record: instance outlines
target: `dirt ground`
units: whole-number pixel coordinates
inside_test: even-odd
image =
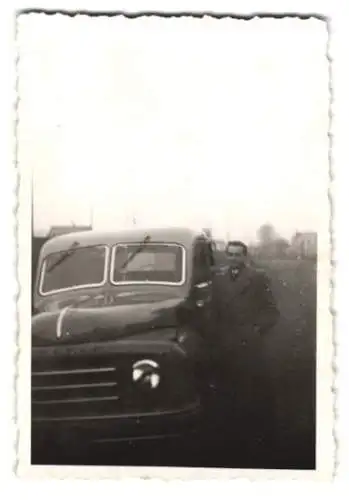
[[[275,261],[264,265],[272,280],[273,288],[281,313],[281,318],[279,323],[268,339],[268,353],[273,376],[274,388],[276,399],[277,423],[277,431],[280,455],[280,465],[292,468],[296,467],[313,468],[315,464],[315,416],[316,372],[316,265],[314,261]]]

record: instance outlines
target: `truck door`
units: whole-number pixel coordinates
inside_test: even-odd
[[[207,331],[212,320],[212,256],[210,250],[209,243],[203,240],[198,240],[195,245],[194,249],[193,268],[193,290],[192,294],[194,303],[194,308],[195,322],[204,335],[208,333]]]

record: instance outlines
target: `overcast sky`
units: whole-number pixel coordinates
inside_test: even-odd
[[[47,232],[51,225],[75,223],[88,225],[92,206],[95,228],[110,229],[130,226],[134,214],[140,226],[185,225],[196,227],[211,226],[217,237],[224,237],[227,231],[235,237],[251,240],[262,223],[271,221],[282,235],[290,237],[295,230],[318,230],[319,205],[327,202],[328,162],[328,62],[326,58],[327,33],[325,23],[317,20],[262,20],[254,21],[144,18],[132,20],[100,18],[31,15],[21,17],[19,25],[19,92],[21,101],[19,108],[19,159],[21,167],[34,170],[35,229],[37,233]]]

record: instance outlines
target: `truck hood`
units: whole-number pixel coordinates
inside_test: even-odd
[[[78,344],[92,342],[108,341],[130,337],[151,332],[159,329],[174,328],[173,335],[175,335],[175,328],[180,325],[186,307],[184,299],[176,297],[143,295],[143,297],[137,294],[137,301],[134,294],[120,294],[112,297],[112,300],[102,295],[88,296],[81,300],[72,300],[62,308],[47,312],[41,312],[32,317],[32,343],[33,347],[67,344]]]

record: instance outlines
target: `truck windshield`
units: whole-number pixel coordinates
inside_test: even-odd
[[[107,250],[106,246],[91,246],[89,247],[81,247],[58,252],[53,253],[47,256],[43,263],[40,280],[40,292],[42,295],[55,293],[60,291],[77,288],[86,288],[98,286],[103,284],[106,278],[106,272]]]
[[[184,271],[184,251],[181,246],[174,244],[167,244],[149,243],[141,247],[141,250],[135,254],[135,250],[140,244],[117,244],[113,250],[112,266],[111,273],[112,273],[111,280],[114,284],[139,283],[153,283],[178,285],[183,283],[185,278]],[[132,255],[132,259],[128,258]]]

